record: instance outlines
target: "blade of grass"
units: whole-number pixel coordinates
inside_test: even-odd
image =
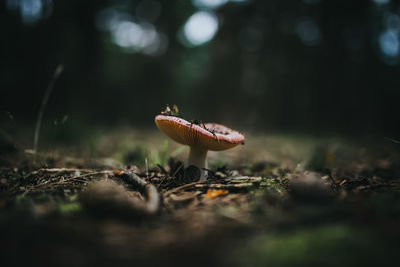
[[[393,142],[397,144],[400,144],[400,141],[387,137],[384,137],[385,139]]]
[[[190,147],[187,146],[181,146],[179,147],[171,153],[171,157],[176,157],[185,151]]]
[[[47,104],[49,98],[54,86],[57,79],[63,71],[64,67],[61,63],[60,65],[58,65],[48,86],[43,97],[41,105],[39,111],[37,120],[34,134],[33,153],[36,154],[37,152],[41,124],[44,113],[45,108]]]

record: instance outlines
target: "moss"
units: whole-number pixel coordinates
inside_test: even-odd
[[[396,253],[394,246],[387,244],[383,245],[377,240],[365,231],[346,226],[334,225],[316,227],[314,228],[298,230],[290,233],[281,234],[277,233],[256,238],[252,240],[249,244],[240,254],[240,261],[243,266],[372,266],[370,265],[381,266],[390,263],[388,259]]]
[[[60,213],[64,215],[65,215],[81,211],[82,208],[80,204],[81,203],[61,203],[58,208]]]

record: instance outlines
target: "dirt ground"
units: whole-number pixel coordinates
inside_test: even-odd
[[[384,137],[352,138],[269,135],[264,136],[246,135],[246,144],[225,152],[209,154],[209,179],[204,182],[197,181],[199,170],[183,165],[189,151],[155,132],[140,132],[122,129],[99,136],[94,140],[73,145],[47,144],[37,156],[17,146],[2,146],[0,157],[0,260],[2,266],[269,266],[398,266],[398,241],[400,237],[400,145]]]

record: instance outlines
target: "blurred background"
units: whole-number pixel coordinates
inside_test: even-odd
[[[70,135],[81,135],[85,128],[96,127],[110,128],[125,125],[136,128],[154,128],[153,117],[167,104],[177,104],[187,118],[224,123],[241,131],[288,132],[315,134],[374,134],[398,137],[398,106],[400,94],[400,2],[391,0],[339,0],[335,1],[317,0],[191,0],[94,0],[90,1],[70,0],[5,0],[0,2],[0,89],[0,127],[12,133],[13,129],[34,129],[43,96],[57,66],[62,63],[64,69],[51,94],[44,116],[43,127],[51,129],[62,124],[63,138],[68,139]]]

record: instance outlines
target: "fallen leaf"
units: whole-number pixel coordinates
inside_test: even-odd
[[[206,192],[205,197],[211,198],[215,198],[221,195],[224,195],[229,193],[229,191],[228,190],[220,189],[216,190],[218,189],[208,189],[207,194]]]
[[[116,175],[120,175],[124,174],[124,171],[118,170],[116,171],[114,171],[115,176]]]

